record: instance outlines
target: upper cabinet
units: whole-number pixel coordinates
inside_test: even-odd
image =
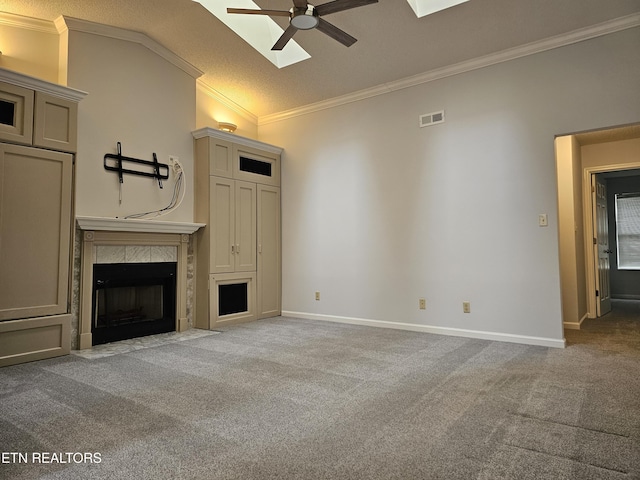
[[[280,164],[281,148],[257,141],[241,137],[210,128],[203,128],[192,133],[196,141],[196,158],[208,158],[208,169],[202,165],[199,173],[267,185],[280,186]]]
[[[33,145],[56,150],[71,152],[77,152],[77,115],[78,103],[54,97],[37,91],[35,97],[33,140]]]
[[[5,70],[0,68],[0,141],[20,144],[73,153],[77,151],[77,124],[78,102],[86,93],[53,84]]]
[[[271,153],[244,145],[234,145],[233,152],[233,178],[265,185],[280,186],[280,155]]]

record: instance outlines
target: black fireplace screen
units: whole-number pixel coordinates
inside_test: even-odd
[[[176,321],[176,263],[125,263],[123,264],[94,264],[94,281],[92,339],[94,345],[143,336],[174,331]]]
[[[102,288],[97,290],[95,325],[98,328],[106,327],[134,322],[142,322],[163,317],[163,285],[152,285],[150,286],[139,286]]]

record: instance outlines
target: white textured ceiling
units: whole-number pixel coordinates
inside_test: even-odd
[[[311,104],[522,45],[640,12],[640,0],[473,0],[426,17],[417,18],[406,0],[381,0],[375,4],[324,17],[359,40],[349,49],[318,31],[299,31],[294,38],[311,55],[310,59],[279,70],[200,5],[190,0],[0,0],[0,11],[49,20],[62,15],[142,32],[204,72],[201,80],[240,106],[259,117]],[[291,0],[254,0],[264,9],[287,10],[292,6]],[[218,0],[233,8],[235,0]],[[287,18],[274,18],[284,27]]]

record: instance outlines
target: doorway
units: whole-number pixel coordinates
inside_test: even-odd
[[[568,345],[583,344],[597,345],[598,349],[619,353],[631,351],[640,351],[640,300],[611,299],[612,309],[608,314],[602,317],[586,319],[582,324],[580,330],[565,329],[565,339]]]
[[[555,139],[556,155],[558,201],[560,270],[561,274],[561,289],[563,308],[563,324],[565,329],[581,329],[584,320],[598,318],[596,293],[599,280],[594,245],[596,223],[593,214],[592,176],[604,174],[610,176],[623,175],[634,169],[640,169],[640,124],[626,126],[560,136]]]

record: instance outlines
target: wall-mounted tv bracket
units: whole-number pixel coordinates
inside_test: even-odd
[[[139,159],[123,156],[122,151],[121,143],[117,141],[117,154],[105,154],[103,162],[105,170],[114,171],[118,173],[120,190],[120,204],[122,201],[122,194],[123,174],[129,174],[152,177],[157,179],[160,188],[163,188],[162,180],[167,180],[169,177],[169,166],[158,162],[156,152],[153,153],[153,161]],[[123,162],[127,162],[139,165],[143,165],[151,167],[152,171],[138,170],[127,168],[123,168]]]

